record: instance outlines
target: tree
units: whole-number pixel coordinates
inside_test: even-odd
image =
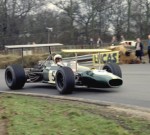
[[[107,22],[108,22],[107,14],[106,9],[110,7],[106,6],[107,4],[108,6],[108,0],[81,0],[80,9],[80,11],[77,16],[78,16],[77,20],[76,20],[80,27],[81,33],[85,33],[84,34],[86,38],[86,42],[88,42],[90,36],[91,37],[96,37],[101,36],[102,32],[106,32],[108,27],[106,26],[108,26]]]
[[[0,3],[0,50],[3,50],[4,48],[5,43],[6,45],[6,39],[5,39],[7,32],[7,7],[6,3],[7,5],[7,0],[3,0],[5,1],[1,0]]]
[[[145,0],[146,12],[146,28],[149,28],[150,24],[149,26],[150,19],[149,21],[150,13],[150,1],[149,0]],[[150,32],[148,29],[144,29],[146,30],[146,34],[147,36]]]
[[[96,41],[99,35],[104,41],[110,41],[110,37],[114,34],[119,39],[122,34],[128,39],[132,39],[139,36],[144,38],[149,33],[150,21],[149,19],[150,15],[150,0],[87,0],[42,0],[44,1],[36,0],[0,0],[0,46],[2,50],[5,44],[25,44],[29,42],[43,43],[47,43],[48,31],[45,27],[53,27],[53,31],[51,34],[51,42],[61,42],[65,44],[73,44],[71,45],[79,44],[80,41],[86,43],[88,42],[91,36]],[[48,8],[49,3],[53,3],[58,9],[56,10]]]
[[[24,34],[25,30],[25,28],[24,23],[25,19],[30,12],[36,11],[37,7],[39,8],[39,4],[41,7],[44,3],[39,0],[0,0],[0,5],[1,3],[0,10],[0,14],[1,12],[0,19],[0,27],[1,25],[0,33],[2,38],[1,39],[1,45],[3,48],[7,41],[7,44],[17,44],[19,43],[19,39],[22,34]]]
[[[113,5],[111,9],[109,10],[111,10],[110,15],[111,13],[110,22],[112,25],[111,27],[114,29],[114,33],[116,36],[118,41],[120,41],[120,36],[125,33],[126,27],[126,22],[125,18],[126,20],[126,15],[124,3],[121,3],[123,2],[119,0],[115,0]]]
[[[71,30],[70,28],[71,40],[71,44],[74,44],[75,42],[75,35],[74,37],[75,26],[74,28],[76,15],[77,14],[79,10],[79,6],[77,1],[73,0],[64,0],[66,1],[61,0],[57,2],[53,2],[53,4],[57,6],[58,8],[62,10],[62,12],[64,12],[68,17],[70,24]]]
[[[127,5],[128,9],[127,16],[127,37],[130,38],[130,28],[131,14],[131,8],[133,0],[127,0]]]
[[[80,34],[81,32],[84,36],[85,34],[86,40],[87,43],[89,39],[89,35],[93,37],[94,35],[94,23],[97,12],[95,6],[96,2],[95,4],[92,0],[87,1],[85,0],[81,0],[80,9],[79,13],[77,14],[77,18],[76,22],[79,24],[80,30]]]

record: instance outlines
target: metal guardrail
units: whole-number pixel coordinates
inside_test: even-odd
[[[92,66],[93,64],[92,58],[92,54],[87,55],[78,56],[77,55],[77,60],[80,65],[88,66]],[[69,62],[67,61],[72,61],[76,60],[76,58],[74,57],[66,57],[68,58],[63,58],[63,61]]]
[[[87,62],[88,59],[92,59],[92,54],[87,55],[77,56],[77,58],[78,62],[79,61],[86,60]],[[66,57],[68,58],[64,58],[62,59],[66,61],[75,60],[76,58],[74,57]]]
[[[88,61],[86,62],[79,62],[80,65],[87,66],[93,66],[93,62],[92,61]]]
[[[80,65],[87,66],[93,66],[92,55],[92,54],[88,55],[85,55],[79,56],[78,55],[77,60]],[[74,57],[66,57],[68,58],[63,58],[63,61],[66,62],[74,61],[77,59]],[[40,61],[38,62],[40,63],[49,62],[47,61],[42,60]]]

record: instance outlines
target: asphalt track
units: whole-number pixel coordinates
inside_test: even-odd
[[[76,88],[73,92],[73,93],[69,95],[64,95],[67,97],[72,97],[86,99],[90,99],[100,101],[104,101],[116,103],[142,107],[150,108],[150,64],[133,64],[129,65],[121,65],[123,76],[124,85],[118,88],[104,89],[94,89],[80,88]],[[55,88],[48,85],[49,84],[37,83],[30,83],[26,84],[22,90],[16,91],[14,92],[33,93],[44,94],[61,96]],[[10,91],[8,87],[6,86],[4,76],[4,70],[0,69],[0,91]]]

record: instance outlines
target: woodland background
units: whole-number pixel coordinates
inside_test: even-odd
[[[5,45],[23,44],[36,43],[59,42],[68,45],[85,45],[89,43],[89,39],[93,38],[95,42],[99,36],[106,43],[111,42],[112,35],[115,35],[120,42],[120,36],[123,35],[127,39],[135,39],[137,36],[143,39],[147,39],[147,36],[150,32],[150,0],[41,0],[0,0],[0,50],[3,50]]]

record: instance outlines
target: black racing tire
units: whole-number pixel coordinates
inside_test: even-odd
[[[56,83],[56,87],[60,94],[71,94],[74,88],[75,84],[75,79],[74,74],[71,68],[67,67],[60,67],[56,73],[56,79],[55,77]]]
[[[108,63],[103,66],[103,70],[107,70],[105,71],[112,73],[117,76],[121,78],[122,78],[122,73],[121,69],[119,65],[115,63]]]
[[[24,84],[25,84],[26,80],[25,72],[22,66],[20,65],[10,65],[12,66],[8,66],[5,71],[5,80],[8,87],[13,90],[17,90],[23,88]]]

